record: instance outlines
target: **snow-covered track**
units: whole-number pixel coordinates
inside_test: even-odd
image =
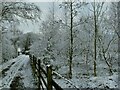
[[[20,56],[18,56],[18,57],[5,63],[0,68],[2,68],[1,72],[3,70],[9,67],[10,66],[9,70],[7,72],[5,72],[6,73],[6,76],[5,77],[2,77],[1,81],[0,81],[1,84],[0,85],[2,85],[2,86],[0,86],[0,90],[1,88],[10,88],[10,85],[12,82],[17,73],[18,73],[19,70],[21,67],[25,67],[25,65],[27,65],[27,63],[29,61],[29,56],[26,56],[26,55],[20,55]],[[13,62],[14,62],[14,63]],[[12,63],[13,63],[13,64]],[[12,64],[12,65],[11,64]],[[3,66],[3,67],[2,67]]]

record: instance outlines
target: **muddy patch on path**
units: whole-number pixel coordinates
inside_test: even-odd
[[[10,85],[10,90],[25,90],[24,83],[22,81],[23,78],[19,77],[21,76],[18,76],[14,77],[14,78],[11,84]]]
[[[11,65],[6,68],[2,70],[2,77],[5,77],[6,75],[6,73],[15,62],[14,61]]]

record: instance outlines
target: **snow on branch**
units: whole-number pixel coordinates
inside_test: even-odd
[[[79,87],[74,84],[73,83],[73,82],[67,79],[61,75],[57,72],[54,71],[52,72],[61,78],[68,82],[72,85],[78,90],[79,90]]]

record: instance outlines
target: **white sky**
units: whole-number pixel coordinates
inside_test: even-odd
[[[31,23],[31,21],[27,21],[27,22],[22,23],[19,25],[19,29],[25,33],[28,32],[32,32],[30,31],[34,32],[38,32],[39,31],[39,27],[40,23]],[[50,2],[36,2],[38,3],[34,3],[38,6],[39,6],[42,12],[41,15],[41,21],[46,20],[44,19],[48,16],[50,8],[52,7],[52,3]],[[59,13],[60,15],[59,4],[61,3],[55,3],[55,12],[58,17],[60,17],[60,16]],[[21,21],[22,21],[22,20],[21,19]]]
[[[31,23],[31,21],[26,21],[28,22],[25,22],[19,25],[19,29],[25,33],[28,32],[37,32],[37,34],[40,30],[39,31],[40,23]],[[48,2],[36,2],[35,4],[40,7],[41,11],[42,11],[41,16],[41,21],[45,20],[46,16],[47,18],[50,11],[50,8],[52,8],[52,4],[54,3]],[[59,6],[60,2],[56,2],[55,5],[55,12],[57,17],[60,18],[62,16],[62,12],[60,11]],[[84,14],[88,13],[88,11],[86,11],[82,14]],[[22,21],[22,20],[21,19],[21,21]]]

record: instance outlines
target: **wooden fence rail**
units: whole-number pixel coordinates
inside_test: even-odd
[[[38,86],[39,90],[44,90],[46,88],[48,90],[53,90],[53,86],[56,90],[64,90],[53,80],[52,75],[52,66],[51,65],[47,65],[46,68],[46,69],[42,67],[41,62],[41,60],[37,58],[33,55],[30,54],[29,56],[30,58],[31,64],[33,71],[34,75],[37,79],[38,83]]]

